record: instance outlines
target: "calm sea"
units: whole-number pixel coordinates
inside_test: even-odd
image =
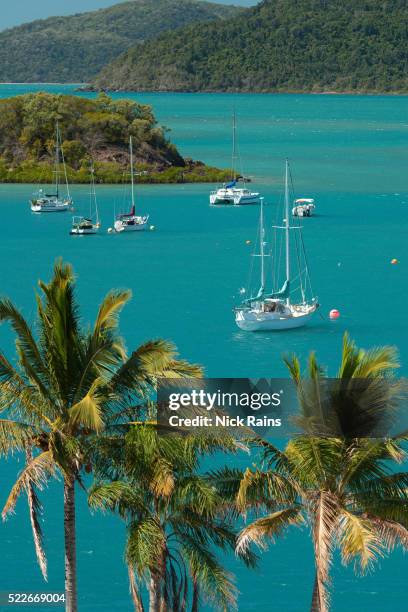
[[[316,198],[318,215],[303,222],[313,284],[323,308],[308,328],[276,334],[248,334],[236,329],[231,310],[248,276],[250,247],[245,242],[255,238],[258,208],[213,209],[208,206],[209,185],[142,186],[137,188],[137,207],[141,213],[148,212],[156,231],[130,236],[103,235],[78,239],[68,236],[70,215],[35,216],[29,212],[28,200],[35,186],[0,184],[0,259],[1,293],[10,296],[30,319],[34,312],[34,287],[38,278],[48,279],[55,258],[60,255],[74,264],[78,277],[78,289],[85,317],[91,319],[103,294],[113,287],[131,287],[134,297],[122,316],[122,329],[130,349],[152,336],[174,339],[183,357],[203,364],[211,377],[286,376],[281,354],[294,352],[304,359],[312,348],[334,376],[345,330],[363,347],[394,343],[400,350],[403,374],[407,374],[408,340],[407,312],[408,120],[408,98],[375,96],[151,94],[126,96],[152,105],[160,122],[171,129],[171,137],[184,155],[226,168],[230,165],[231,113],[235,106],[243,171],[265,196],[271,211],[281,192],[284,157],[290,157],[297,194]],[[307,532],[293,531],[264,554],[258,572],[246,571],[229,556],[227,565],[238,574],[241,611],[301,612],[308,609],[313,578],[312,548]],[[79,494],[78,547],[80,610],[131,610],[123,557],[123,530],[118,520],[88,514],[84,495]],[[334,611],[406,611],[406,559],[397,551],[368,577],[358,578],[338,562],[334,563]],[[1,527],[0,590],[41,590],[44,586],[36,568],[25,504],[19,503],[16,515]],[[50,567],[48,589],[63,589],[62,514],[62,489],[58,482],[44,492],[46,536]],[[121,187],[98,187],[103,229],[112,225],[113,212],[124,204]],[[32,91],[72,92],[72,86],[0,86],[0,98]],[[0,463],[2,501],[14,479],[16,462]],[[85,212],[88,188],[72,187],[77,206]],[[12,335],[1,327],[1,347],[12,352]],[[331,308],[340,309],[342,317],[331,323],[326,316]],[[400,265],[389,264],[396,257]]]

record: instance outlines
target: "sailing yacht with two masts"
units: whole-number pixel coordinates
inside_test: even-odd
[[[114,224],[114,230],[118,233],[127,232],[142,231],[147,229],[147,224],[149,219],[149,215],[136,215],[135,208],[134,181],[133,149],[133,145],[132,136],[130,136],[129,144],[130,158],[131,189],[131,208],[129,212],[119,214],[116,218]]]
[[[241,188],[236,186],[238,181],[236,169],[237,157],[236,119],[235,111],[233,114],[232,139],[232,172],[231,181],[217,190],[210,193],[210,205],[234,205],[259,204],[260,198],[260,194],[256,192],[253,192],[245,187]]]
[[[262,198],[260,209],[259,238],[259,252],[254,255],[260,258],[260,286],[257,294],[243,300],[241,304],[234,309],[236,323],[240,329],[247,331],[277,331],[300,327],[309,322],[319,306],[312,292],[307,262],[301,237],[301,225],[290,225],[289,192],[289,164],[286,160],[285,177],[284,219],[283,225],[275,226],[276,231],[283,233],[285,257],[284,278],[283,284],[268,293],[267,286],[265,258],[270,257],[280,262],[280,249],[276,248],[274,255],[265,252],[265,248],[264,207]],[[299,232],[300,236],[295,241],[298,269],[296,275],[292,275],[291,264],[291,235],[292,231]],[[279,270],[276,270],[274,281],[275,287],[279,277]],[[296,290],[300,295],[300,300],[296,301],[294,297]],[[295,282],[299,283],[298,288],[294,287]]]
[[[41,188],[38,191],[30,201],[31,212],[40,213],[63,212],[72,209],[73,201],[70,195],[67,173],[61,139],[61,134],[58,122],[57,121],[56,128],[55,151],[54,172],[55,177],[54,188],[54,192],[49,193]],[[61,173],[64,177],[65,191],[65,196],[61,194]],[[62,161],[63,170],[59,169]]]

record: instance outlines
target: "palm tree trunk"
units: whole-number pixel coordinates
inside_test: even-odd
[[[143,603],[138,590],[133,570],[129,565],[128,570],[130,589],[131,594],[135,609],[135,612],[144,612],[144,608]]]
[[[311,612],[320,612],[320,607],[319,588],[317,575],[317,571],[315,574],[313,590],[311,606]]]
[[[160,612],[161,596],[161,582],[159,573],[151,573],[151,576],[149,588],[149,612]]]
[[[76,561],[76,540],[75,517],[75,481],[64,478],[64,525],[65,547],[65,582],[66,612],[77,612],[77,584]]]
[[[164,596],[163,583],[166,573],[166,550],[164,547],[157,561],[156,567],[150,571],[151,576],[149,590],[149,612],[166,612],[167,606]]]

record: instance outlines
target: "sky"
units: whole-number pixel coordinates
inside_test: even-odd
[[[38,19],[59,15],[66,15],[108,7],[118,3],[113,0],[70,0],[68,3],[67,0],[38,0],[34,3],[33,0],[18,0],[7,5],[7,11],[0,11],[0,30],[1,30]],[[257,0],[213,0],[223,4],[232,4],[244,6],[249,6],[255,4]]]

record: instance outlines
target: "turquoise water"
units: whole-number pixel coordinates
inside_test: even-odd
[[[250,249],[245,241],[254,239],[258,212],[256,207],[211,209],[208,205],[210,185],[140,186],[137,190],[139,212],[148,212],[156,231],[131,236],[106,235],[78,238],[68,236],[70,215],[34,216],[29,211],[27,201],[35,186],[0,185],[1,238],[0,243],[1,292],[11,297],[30,319],[34,311],[33,290],[38,277],[48,278],[56,255],[73,263],[78,276],[78,289],[86,318],[91,319],[103,294],[112,287],[131,287],[134,297],[122,316],[122,329],[130,348],[151,337],[173,338],[184,358],[204,364],[209,376],[285,376],[282,353],[295,352],[304,358],[312,348],[334,375],[344,330],[348,330],[361,346],[392,343],[400,349],[403,373],[407,375],[408,335],[406,320],[407,287],[408,139],[408,97],[266,95],[144,94],[130,97],[153,104],[159,120],[172,129],[171,136],[183,154],[221,167],[230,165],[230,115],[234,106],[238,116],[240,149],[245,171],[266,197],[271,215],[280,193],[284,157],[289,156],[298,193],[316,198],[318,215],[303,222],[314,288],[322,305],[321,313],[308,328],[277,334],[247,334],[236,329],[231,310],[248,275]],[[228,565],[238,573],[241,611],[307,611],[313,576],[312,548],[307,533],[293,532],[263,555],[258,573],[246,571],[229,558]],[[90,516],[79,494],[78,547],[81,610],[131,610],[122,555],[122,528],[115,519]],[[404,610],[406,560],[397,551],[370,576],[358,579],[338,562],[334,568],[334,610]],[[13,518],[0,528],[3,553],[0,560],[1,590],[42,588],[34,558],[25,506],[22,502]],[[49,588],[58,590],[63,587],[62,522],[62,486],[55,484],[44,494],[47,543],[50,565]],[[113,208],[121,207],[122,193],[120,187],[100,187],[98,193],[104,230],[112,224]],[[3,497],[12,481],[16,464],[0,464]],[[86,205],[88,187],[72,188],[78,209]],[[0,97],[28,91],[27,86],[0,86]],[[1,345],[12,351],[10,332],[1,328]],[[338,308],[343,316],[334,324],[326,317],[330,308]],[[72,91],[70,87],[48,86],[49,91]],[[396,267],[389,264],[393,257],[401,261]]]

